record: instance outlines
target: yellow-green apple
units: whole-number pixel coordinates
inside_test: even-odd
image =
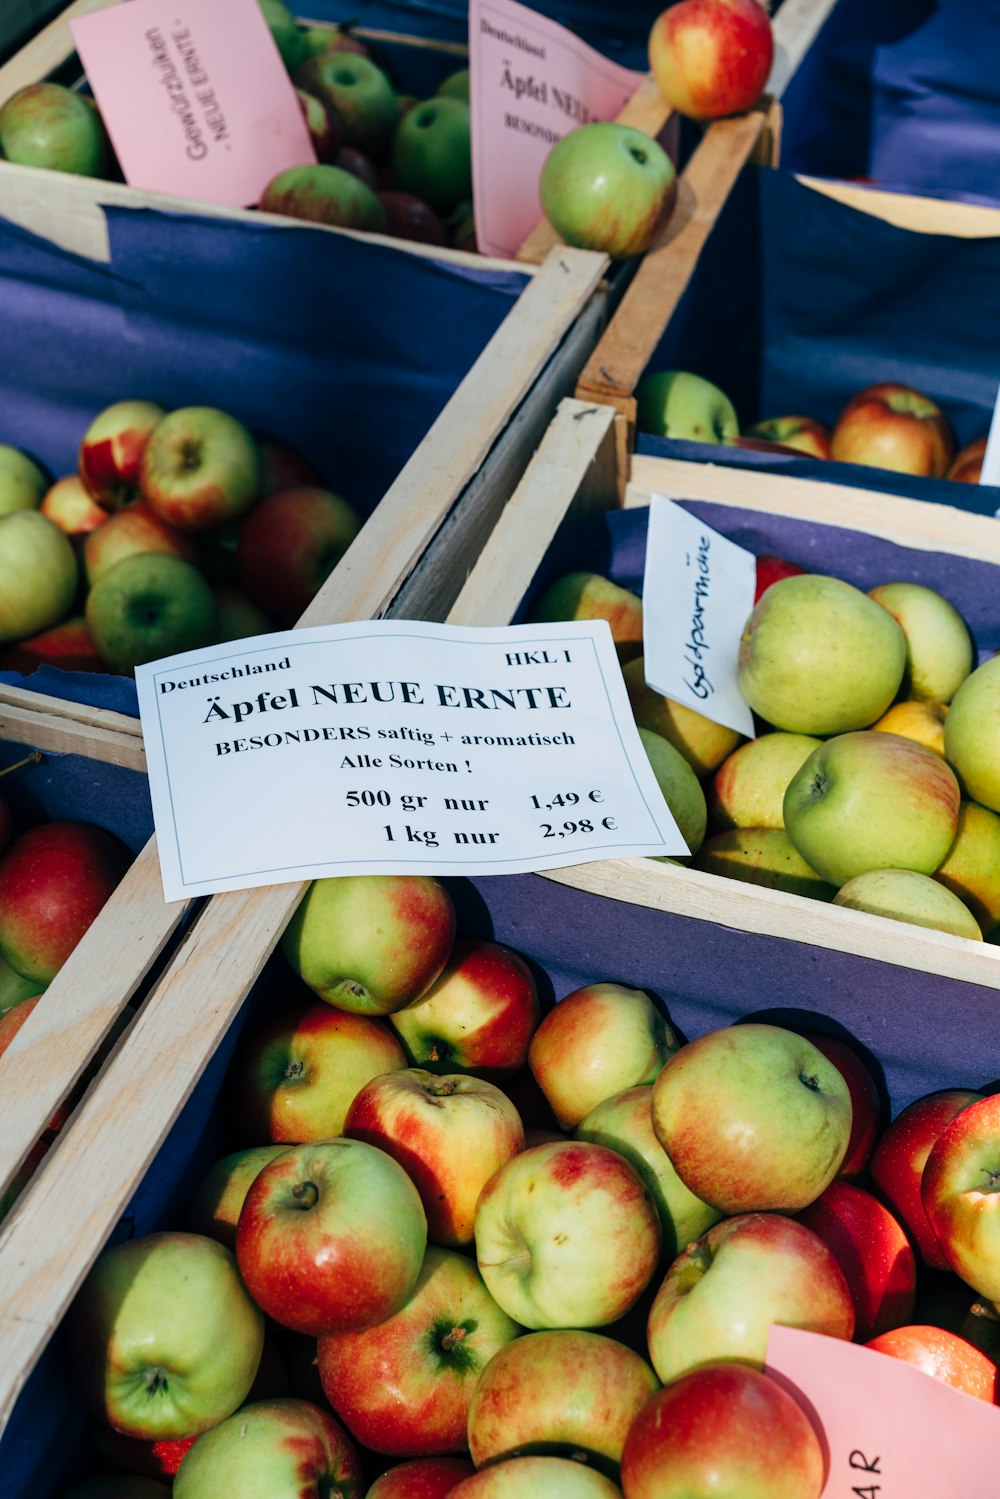
[[[708,798],[708,823],[714,833],[734,828],[784,828],[783,801],[788,784],[810,753],[821,744],[814,736],[776,731],[750,741],[736,749],[715,772]]]
[[[199,1434],[223,1420],[242,1404],[252,1385],[261,1358],[265,1320],[243,1286],[233,1254],[213,1239],[191,1234],[161,1232],[116,1245],[101,1254],[80,1290],[69,1317],[70,1348],[80,1392],[98,1416],[120,1433],[149,1440]]]
[[[668,1060],[654,1085],[652,1104],[653,1129],[685,1184],[700,1198],[725,1213],[743,1213],[757,1210],[796,1211],[815,1199],[831,1183],[844,1158],[850,1138],[852,1111],[849,1090],[839,1070],[808,1041],[792,1032],[771,1025],[748,1024],[712,1030],[684,1046]]]
[[[295,85],[334,107],[342,122],[344,143],[358,148],[377,159],[383,156],[389,147],[398,123],[399,113],[396,95],[385,73],[368,57],[332,50],[307,59],[294,71],[293,78]]]
[[[0,1016],[29,998],[36,997],[45,986],[32,979],[19,974],[9,965],[0,952]]]
[[[537,992],[530,968],[520,955],[495,942],[459,937],[440,976],[420,999],[393,1013],[389,1021],[400,1038],[412,1064],[440,1073],[472,1071],[492,1079],[504,1078],[524,1065],[539,1015]]]
[[[983,1096],[973,1090],[943,1090],[916,1100],[894,1119],[875,1146],[869,1164],[870,1181],[906,1228],[925,1266],[931,1270],[947,1271],[950,1265],[931,1226],[921,1200],[921,1177],[932,1148],[946,1127],[965,1109]]]
[[[660,1221],[662,1257],[669,1263],[685,1245],[700,1237],[720,1219],[719,1211],[700,1200],[684,1185],[653,1131],[651,1115],[652,1085],[642,1083],[603,1100],[576,1126],[575,1138],[605,1146],[623,1156],[634,1168],[653,1199]]]
[[[267,184],[259,205],[262,211],[338,227],[384,233],[388,226],[385,211],[376,193],[354,174],[336,166],[321,163],[317,165],[304,165],[285,169]]]
[[[231,1153],[214,1164],[202,1179],[189,1202],[185,1216],[188,1230],[215,1239],[235,1252],[236,1227],[246,1194],[261,1169],[288,1147],[283,1144],[268,1144]]]
[[[852,1103],[852,1126],[847,1150],[836,1178],[850,1180],[862,1175],[866,1168],[880,1130],[881,1120],[881,1102],[875,1079],[870,1069],[854,1046],[834,1036],[807,1028],[801,1032],[825,1057],[835,1065],[847,1084]]]
[[[302,62],[307,54],[307,47],[304,31],[300,29],[294,14],[282,0],[257,0],[287,70],[291,72]]]
[[[599,1102],[634,1085],[653,1082],[669,1056],[676,1052],[680,1042],[660,1009],[644,991],[613,983],[594,983],[572,992],[550,1010],[536,1030],[528,1051],[528,1063],[562,1130],[572,1130]]]
[[[792,415],[763,420],[748,428],[746,435],[759,438],[794,449],[814,458],[826,460],[830,458],[830,431],[823,424],[810,416]]]
[[[907,1235],[892,1213],[869,1193],[851,1183],[835,1180],[816,1201],[797,1214],[797,1221],[813,1231],[829,1249],[840,1268],[851,1294],[856,1317],[855,1338],[861,1343],[909,1322],[913,1315],[916,1286],[916,1259]]]
[[[469,1459],[445,1456],[441,1457],[417,1459],[395,1465],[375,1480],[367,1492],[366,1499],[446,1499],[463,1479],[470,1477],[476,1472]]]
[[[642,604],[638,595],[602,576],[591,572],[574,572],[558,579],[543,592],[530,611],[529,621],[542,623],[578,620],[604,619],[608,622],[619,658],[622,663],[642,655]]]
[[[128,555],[101,574],[86,598],[85,617],[88,629],[100,656],[115,669],[124,671],[178,652],[193,650],[218,641],[218,613],[211,588],[200,572],[183,558],[167,553],[144,552]]]
[[[102,523],[88,534],[83,547],[83,561],[88,584],[92,587],[103,574],[124,558],[142,553],[159,553],[179,557],[195,566],[201,563],[202,551],[195,537],[164,522],[143,500],[136,500],[112,514],[102,511]]]
[[[391,1030],[378,1018],[353,1015],[318,1002],[294,1004],[264,1019],[241,1039],[228,1076],[234,1110],[246,1137],[294,1144],[326,1139],[342,1133],[348,1109],[356,1094],[375,1076],[405,1067],[406,1057]]]
[[[786,831],[774,828],[738,828],[717,834],[707,839],[693,862],[695,868],[773,889],[817,899],[832,900],[836,888],[822,878],[797,851]]]
[[[988,439],[985,435],[977,439],[960,450],[951,462],[945,476],[949,480],[968,483],[979,483]]]
[[[314,1336],[327,1332],[356,1330],[374,1325],[401,1310],[416,1284],[427,1243],[426,1220],[417,1190],[401,1166],[384,1152],[359,1141],[338,1138],[295,1147],[279,1155],[257,1175],[245,1199],[237,1227],[237,1262],[249,1292],[266,1313],[284,1326]]]
[[[26,166],[40,167],[84,176],[101,177],[107,170],[110,155],[108,139],[100,115],[87,98],[74,90],[53,82],[41,82],[23,87],[9,97],[0,110],[0,158]]]
[[[468,68],[463,68],[450,73],[438,86],[435,93],[439,96],[459,98],[468,103],[470,96],[470,72]]]
[[[676,176],[673,164],[658,142],[631,126],[610,122],[595,122],[573,128],[554,145],[545,160],[539,182],[539,199],[544,216],[568,245],[601,252],[616,260],[646,251],[669,220],[676,198]]]
[[[865,871],[899,868],[931,876],[947,856],[956,834],[961,794],[954,772],[936,753],[902,736],[872,730],[839,734],[812,752],[789,784],[784,797],[785,827],[799,854],[826,879],[839,886]]]
[[[88,493],[77,475],[69,475],[56,481],[46,492],[38,508],[40,513],[59,527],[68,537],[84,537],[108,519],[108,514]]]
[[[68,613],[73,603],[78,583],[77,561],[71,543],[58,526],[35,510],[16,510],[0,517],[0,644],[36,634],[54,625]]]
[[[0,860],[0,951],[9,965],[19,974],[41,986],[46,986],[60,969],[119,883],[131,859],[129,851],[116,837],[97,825],[82,822],[52,821],[31,828],[17,837]]]
[[[693,709],[664,697],[645,683],[643,657],[626,663],[623,674],[637,726],[651,730],[664,738],[680,752],[700,778],[714,771],[740,743],[742,736],[733,730],[713,722]]]
[[[498,1168],[524,1148],[524,1127],[514,1104],[492,1083],[466,1075],[440,1076],[418,1068],[391,1071],[370,1080],[356,1095],[347,1113],[343,1133],[386,1151],[404,1167],[418,1189],[427,1218],[430,1243],[460,1248],[473,1242],[475,1208],[482,1187]]]
[[[982,931],[969,909],[960,898],[930,876],[907,869],[869,869],[849,879],[838,890],[833,903],[843,908],[874,914],[977,941],[983,941]]]
[[[256,437],[261,463],[261,499],[281,489],[320,484],[320,476],[314,465],[292,446],[262,433],[257,433]]]
[[[405,1007],[426,994],[444,968],[454,945],[455,911],[448,893],[433,877],[384,875],[324,878],[313,882],[285,931],[281,948],[296,973],[328,1004],[356,1014],[383,1015]]]
[[[0,670],[18,671],[29,674],[42,665],[56,666],[68,671],[94,671],[106,673],[110,668],[99,655],[83,616],[72,617],[53,627],[8,646],[0,655]]]
[[[1000,1302],[1000,1094],[994,1094],[971,1104],[948,1123],[931,1149],[922,1173],[920,1189],[922,1204],[933,1232],[951,1269],[989,1301]]]
[[[264,611],[240,589],[230,586],[222,585],[213,590],[218,613],[220,642],[248,638],[273,631],[279,628]]]
[[[219,1499],[223,1494],[239,1495],[241,1499],[301,1498],[352,1499],[361,1493],[362,1474],[359,1456],[352,1441],[332,1415],[315,1405],[296,1399],[280,1399],[253,1403],[199,1438],[182,1463],[173,1484],[172,1499]]]
[[[339,115],[332,106],[301,88],[297,88],[296,92],[317,161],[326,164],[334,164],[343,142],[343,127]]]
[[[901,690],[907,698],[919,701],[948,703],[971,672],[974,662],[973,643],[964,620],[949,600],[934,590],[914,582],[898,582],[881,585],[869,591],[869,595],[895,618],[903,632],[906,642],[906,667]]]
[[[137,498],[141,457],[152,432],[167,414],[164,408],[153,402],[142,400],[116,402],[102,411],[89,426],[81,442],[78,456],[79,478],[94,501],[107,510],[114,510]]]
[[[653,24],[649,39],[649,65],[661,93],[674,110],[694,120],[707,120],[744,112],[754,107],[764,89],[771,68],[774,46],[768,11],[758,0],[681,0],[664,11]]]
[[[260,486],[260,460],[256,442],[245,426],[229,413],[210,407],[183,407],[168,414],[154,428],[141,452],[139,472],[140,495],[160,518],[182,530],[203,530],[243,514],[258,498]]]
[[[964,801],[960,805],[957,834],[947,856],[933,877],[962,900],[975,918],[985,938],[990,938],[1000,922],[1000,816],[974,802]]]
[[[237,548],[237,566],[242,584],[257,602],[281,619],[294,620],[304,611],[361,528],[359,517],[350,505],[335,494],[323,488],[302,486],[278,491],[258,503],[241,526]]]
[[[659,1221],[651,1196],[632,1167],[620,1154],[587,1142],[565,1141],[527,1149],[500,1168],[484,1187],[475,1212],[476,1260],[493,1297],[514,1320],[531,1329],[604,1326],[624,1315],[648,1284],[660,1255]]]
[[[63,1499],[170,1499],[170,1489],[166,1484],[150,1478],[132,1475],[102,1475],[85,1480],[64,1494]]]
[[[776,582],[785,577],[804,575],[806,570],[783,558],[770,554],[758,554],[756,558],[754,604],[758,601],[764,592]]]
[[[723,391],[706,379],[690,371],[656,371],[642,376],[636,388],[638,429],[651,435],[709,443],[730,444],[739,434],[739,424],[734,405]]]
[[[49,481],[42,469],[26,454],[14,447],[6,444],[0,444],[0,516],[19,510],[33,510],[38,508],[49,486]]]
[[[681,1251],[669,1268],[650,1308],[647,1326],[648,1354],[659,1378],[666,1384],[694,1369],[721,1360],[733,1360],[764,1370],[771,1325],[783,1325],[850,1341],[855,1327],[855,1311],[849,1285],[832,1251],[813,1231],[778,1213],[748,1213],[726,1219]]]
[[[640,1355],[614,1338],[586,1331],[568,1329],[533,1332],[510,1343],[493,1357],[473,1394],[469,1412],[468,1439],[471,1456],[479,1468],[526,1453],[541,1452],[578,1459],[615,1477],[629,1425],[659,1385],[652,1369]]]
[[[829,576],[811,574],[782,578],[763,594],[747,621],[740,641],[738,674],[740,690],[754,711],[776,728],[798,733],[823,736],[864,728],[882,716],[898,692],[906,662],[905,636],[893,617],[854,586]]]
[[[372,1450],[387,1455],[413,1457],[465,1452],[470,1401],[484,1368],[522,1329],[494,1302],[474,1264],[455,1251],[430,1246],[413,1289],[403,1308],[377,1325],[362,1330],[322,1335],[318,1343],[318,1366],[324,1392],[332,1408],[358,1441]]]
[[[651,730],[639,726],[638,733],[658,785],[678,828],[692,855],[697,854],[704,840],[707,816],[705,795],[694,771],[682,754],[667,739]]]
[[[536,1499],[539,1494],[547,1499],[621,1499],[621,1489],[602,1474],[572,1459],[546,1456],[522,1456],[503,1461],[474,1474],[449,1491],[457,1499]]]
[[[456,97],[437,95],[418,104],[406,112],[396,131],[392,148],[392,168],[396,186],[404,192],[416,196],[438,212],[446,214],[471,195],[472,185],[470,111],[468,102]]]
[[[893,704],[879,720],[871,726],[873,730],[896,734],[920,744],[944,757],[944,726],[948,711],[947,704],[935,702],[921,702],[906,700]]]
[[[866,1346],[879,1352],[902,1360],[968,1395],[996,1404],[1000,1398],[1000,1378],[996,1364],[972,1343],[952,1332],[934,1326],[918,1325],[903,1325],[883,1333],[866,1342]]]
[[[392,189],[382,189],[378,195],[386,214],[386,232],[390,236],[420,243],[444,246],[449,244],[447,229],[438,214],[422,199],[412,194]]]
[[[722,1499],[819,1499],[826,1477],[824,1455],[814,1427],[796,1400],[766,1375],[740,1364],[722,1363],[692,1372],[654,1396],[639,1414],[627,1437],[622,1462],[622,1480],[627,1499],[689,1499],[693,1495],[716,1495]]]
[[[994,811],[1000,812],[1000,693],[997,685],[1000,678],[1000,656],[994,656],[976,669],[963,683],[953,698],[945,724],[945,756],[957,773],[967,796]],[[0,522],[0,549],[2,540],[4,522]]]
[[[908,386],[892,382],[878,382],[857,393],[840,414],[831,436],[831,457],[837,461],[875,466],[918,476],[942,477],[948,468],[954,448],[954,440],[946,418],[933,400]]]

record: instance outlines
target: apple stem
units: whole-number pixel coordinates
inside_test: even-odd
[[[315,1184],[310,1181],[296,1183],[292,1190],[292,1194],[296,1201],[296,1205],[303,1210],[308,1210],[315,1207],[319,1199],[319,1191]]]
[[[0,770],[0,778],[1,778],[28,766],[41,763],[43,758],[42,753],[36,750],[31,752],[28,756]]]
[[[429,1091],[435,1097],[447,1097],[451,1096],[455,1093],[457,1085],[454,1081],[449,1079],[441,1081],[432,1085]]]
[[[441,1338],[441,1346],[444,1352],[449,1352],[459,1343],[464,1340],[467,1335],[467,1329],[462,1326],[455,1326],[446,1334]]]

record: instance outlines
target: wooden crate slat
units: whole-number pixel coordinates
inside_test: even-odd
[[[110,764],[144,773],[146,769],[145,753],[141,738],[99,724],[77,723],[70,716],[0,703],[0,738],[52,753],[65,754],[83,754]]]
[[[75,50],[68,22],[108,7],[118,0],[74,0],[22,47],[0,70],[0,105],[20,88],[41,81],[64,64]]]
[[[773,21],[773,30],[775,46],[773,63],[766,85],[766,92],[775,99],[781,97],[834,7],[837,0],[785,0]]]
[[[1000,236],[1000,209],[983,205],[890,192],[845,181],[836,181],[800,175],[797,180],[823,195],[901,228],[920,233],[937,234],[960,238],[985,238]]]
[[[11,685],[0,683],[0,712],[6,707],[28,709],[70,719],[76,723],[112,729],[119,733],[141,739],[141,727],[138,719],[129,715]]]

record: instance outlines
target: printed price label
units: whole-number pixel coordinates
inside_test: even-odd
[[[749,738],[755,733],[751,709],[740,693],[738,683],[738,656],[741,633],[753,606],[756,581],[756,558],[666,498],[654,493],[651,498],[643,588],[643,635],[645,680],[660,693]]]
[[[643,75],[611,62],[565,28],[513,0],[469,0],[469,34],[473,185],[477,243],[483,254],[512,258],[542,216],[537,189],[544,162],[553,145],[572,129],[591,122],[613,120],[643,81]]]
[[[314,163],[316,158],[296,94],[257,0],[133,0],[69,22],[75,44],[129,185],[237,208],[256,205],[269,181],[286,167]]]
[[[999,387],[981,470],[979,483],[1000,487],[1000,387]],[[1000,517],[1000,510],[995,513]]]
[[[136,677],[165,896],[167,900],[336,874],[510,874],[627,855],[685,855],[689,852],[664,801],[636,731],[607,622],[468,630],[416,622],[379,621],[285,632],[180,655],[136,669]]]

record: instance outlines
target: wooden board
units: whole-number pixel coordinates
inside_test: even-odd
[[[814,190],[860,211],[912,232],[944,235],[960,238],[986,238],[1000,235],[1000,209],[963,202],[921,197],[884,191],[854,183],[801,176],[797,179]]]

